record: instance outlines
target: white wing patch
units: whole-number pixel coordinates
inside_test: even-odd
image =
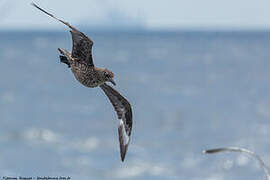
[[[130,139],[126,132],[123,120],[121,119],[120,119],[118,128],[122,131],[120,131],[121,135],[119,136],[122,136],[123,140],[123,144],[124,146],[129,144],[129,141]]]
[[[99,86],[101,87],[101,88],[105,93],[108,97],[116,112],[119,120],[118,130],[119,140],[120,149],[121,161],[123,162],[128,149],[129,141],[130,143],[130,138],[132,127],[132,111],[130,103],[123,96],[110,86],[105,83]]]

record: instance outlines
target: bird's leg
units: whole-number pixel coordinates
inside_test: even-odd
[[[68,69],[69,68],[71,67],[69,62],[66,56],[59,55],[61,56],[59,56],[60,58],[60,62],[64,63],[68,65]]]

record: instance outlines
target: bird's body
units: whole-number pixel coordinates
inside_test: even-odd
[[[106,79],[104,75],[104,71],[107,69],[100,68],[93,66],[90,65],[86,63],[82,60],[72,58],[71,54],[67,51],[60,48],[59,47],[59,52],[66,57],[67,62],[66,63],[71,69],[76,79],[77,80],[82,84],[87,87],[93,88],[99,86],[105,82],[106,82]]]
[[[93,88],[98,86],[104,83],[104,82],[102,79],[98,70],[95,69],[97,68],[90,67],[84,64],[77,62],[73,62],[75,63],[71,65],[71,69],[75,77],[78,81],[84,85],[84,86]]]
[[[87,87],[93,88],[99,86],[105,82],[101,73],[100,74],[101,70],[100,69],[92,67],[89,67],[89,66],[82,63],[76,62],[75,62],[71,65],[71,69],[76,79],[82,84]]]
[[[115,85],[114,79],[114,74],[109,70],[105,68],[100,68],[95,66],[93,62],[92,54],[92,50],[93,42],[90,38],[68,23],[62,20],[57,18],[53,15],[49,13],[32,2],[33,6],[55,19],[59,21],[67,26],[71,29],[70,32],[72,36],[72,42],[73,44],[71,53],[66,50],[59,48],[58,49],[61,54],[60,57],[60,61],[68,65],[71,69],[76,79],[82,84],[87,87],[93,88],[99,86],[105,93],[108,97],[114,108],[117,113],[119,121],[118,129],[119,139],[120,148],[121,160],[124,161],[130,140],[131,131],[132,127],[132,112],[130,104],[123,96],[110,86],[105,83],[110,82]]]

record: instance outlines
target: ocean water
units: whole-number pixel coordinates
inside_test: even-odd
[[[71,49],[71,38],[68,32],[63,30],[63,32],[0,32],[0,41],[0,176],[48,176],[52,177],[69,176],[74,180],[105,180],[109,179],[158,180],[182,179],[187,180],[245,180],[263,179],[263,172],[255,161],[247,156],[235,153],[231,154],[207,155],[201,154],[204,149],[228,146],[237,146],[247,148],[259,154],[270,167],[270,36],[270,32],[86,32],[94,41],[94,65],[110,69],[115,73],[116,89],[131,102],[133,110],[134,124],[129,149],[124,163],[120,162],[117,128],[118,120],[112,106],[100,88],[86,88],[77,82],[65,64],[60,64],[57,47]]]

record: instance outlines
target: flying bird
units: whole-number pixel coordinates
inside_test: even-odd
[[[264,162],[260,157],[261,156],[259,156],[253,152],[247,149],[236,147],[223,147],[225,148],[220,148],[204,150],[203,153],[207,154],[211,154],[223,152],[236,152],[245,153],[249,155],[259,162],[261,167],[262,167],[263,170],[265,175],[265,180],[270,180],[270,174],[267,167]]]
[[[113,72],[105,68],[100,68],[95,66],[93,62],[92,51],[93,42],[90,38],[68,23],[56,17],[52,14],[46,11],[38,6],[34,3],[31,4],[41,11],[45,13],[51,17],[59,21],[69,27],[72,38],[72,51],[71,53],[64,49],[58,48],[60,54],[60,62],[65,63],[70,68],[74,75],[77,80],[82,84],[87,87],[93,88],[98,86],[102,89],[109,99],[115,110],[117,114],[119,121],[118,130],[120,149],[121,160],[124,161],[130,140],[130,138],[132,127],[132,111],[130,103],[118,92],[113,88],[105,82],[109,82],[116,86],[114,79],[113,81],[114,76]]]

